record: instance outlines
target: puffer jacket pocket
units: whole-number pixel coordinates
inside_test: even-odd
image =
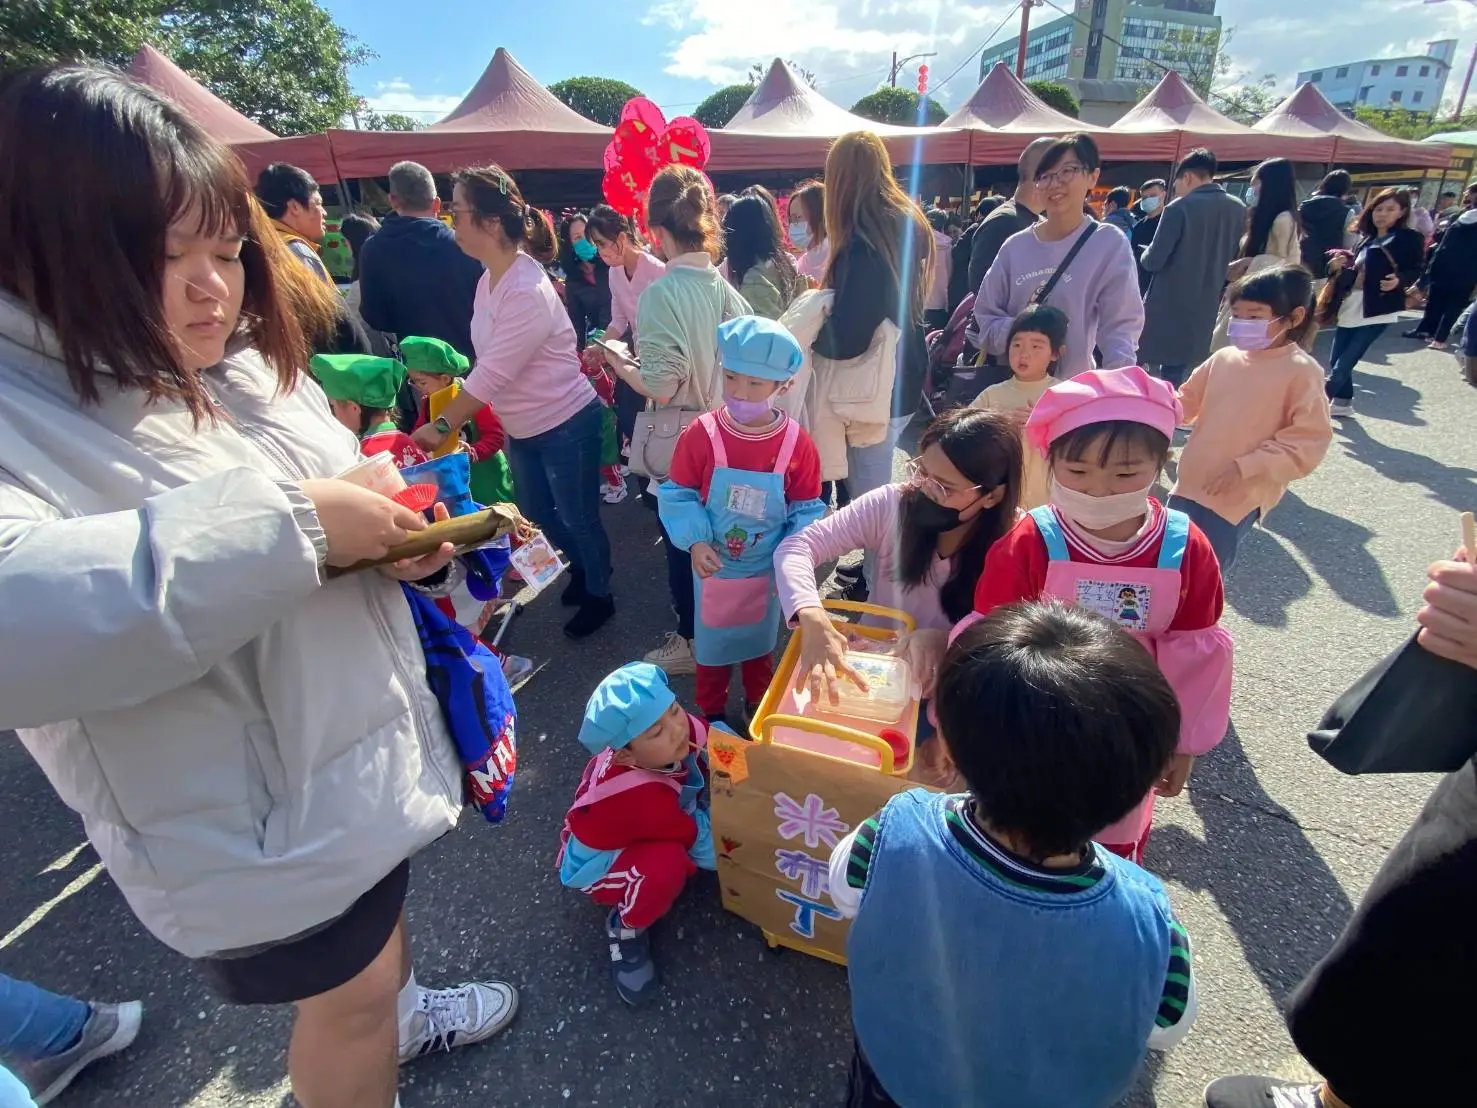
[[[283,762],[277,743],[276,733],[269,723],[263,721],[246,726],[246,774],[249,805],[257,831],[258,842],[265,858],[277,858],[286,853],[290,823],[289,794]]]

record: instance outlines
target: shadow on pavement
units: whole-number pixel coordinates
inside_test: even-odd
[[[1457,511],[1467,511],[1477,500],[1477,470],[1443,464],[1427,456],[1388,445],[1373,437],[1368,429],[1356,420],[1345,420],[1339,430],[1347,456],[1369,467],[1390,480],[1424,487],[1432,498]]]
[[[1148,846],[1146,865],[1152,872],[1183,887],[1211,893],[1266,994],[1278,1005],[1332,943],[1351,914],[1352,905],[1335,875],[1294,818],[1265,792],[1244,753],[1234,723],[1219,748],[1198,764],[1187,796],[1205,826],[1203,840],[1175,824],[1156,829]]]
[[[1295,546],[1311,565],[1313,570],[1341,600],[1375,616],[1394,617],[1400,614],[1399,606],[1379,563],[1366,546],[1375,534],[1369,528],[1337,515],[1312,506],[1300,498],[1296,492],[1289,491],[1268,516],[1266,529]]]
[[[1240,544],[1237,561],[1224,580],[1227,605],[1244,618],[1258,625],[1271,628],[1286,628],[1289,623],[1289,609],[1292,603],[1307,595],[1312,589],[1312,578],[1286,547],[1267,530],[1253,529]]]

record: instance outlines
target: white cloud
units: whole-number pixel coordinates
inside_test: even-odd
[[[694,0],[654,0],[647,9],[642,23],[672,30],[664,55],[668,75],[721,85],[742,81],[753,63],[782,55],[815,72],[821,93],[845,106],[885,80],[891,57],[936,50],[938,56],[928,59],[933,86],[929,92],[945,103],[960,103],[978,83],[978,62],[971,57],[947,88],[940,83],[994,32],[991,46],[1014,38],[1017,22],[1008,0],[982,4],[951,0]],[[1477,4],[1456,0],[1431,5],[1418,0],[1341,0],[1335,4],[1290,4],[1285,0],[1219,0],[1217,11],[1226,27],[1236,29],[1229,48],[1234,78],[1274,74],[1280,91],[1290,92],[1296,71],[1361,58],[1423,51],[1428,40],[1453,37],[1460,40],[1448,97],[1455,97],[1477,27]],[[1031,18],[1035,25],[1060,17],[1059,8],[1073,10],[1074,0],[1053,0],[1052,6],[1036,7]],[[918,62],[913,62],[898,83],[912,85]]]
[[[427,94],[417,93],[409,82],[397,77],[389,81],[376,83],[374,93],[365,97],[370,109],[380,113],[398,113],[407,115],[421,123],[430,124],[445,116],[461,102],[465,95]]]

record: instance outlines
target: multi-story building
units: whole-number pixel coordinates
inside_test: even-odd
[[[1334,105],[1346,110],[1361,105],[1379,108],[1403,108],[1415,111],[1432,112],[1439,110],[1457,43],[1453,38],[1429,42],[1426,54],[1418,56],[1370,59],[1337,64],[1299,72],[1296,79],[1299,86],[1308,82],[1315,84]]]
[[[1152,85],[1170,68],[1185,73],[1212,72],[1222,26],[1220,17],[1214,14],[1215,0],[1075,0],[1074,13],[1032,26],[1027,42],[1025,79],[1086,78],[1108,80],[1136,80]],[[985,51],[980,62],[982,77],[998,60],[1014,66],[1019,40],[1013,38]]]

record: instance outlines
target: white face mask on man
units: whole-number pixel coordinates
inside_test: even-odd
[[[1156,195],[1147,195],[1140,198],[1140,206],[1145,214],[1152,214],[1160,209],[1162,202],[1161,198]]]
[[[1052,475],[1049,485],[1049,501],[1070,521],[1089,531],[1102,531],[1148,513],[1147,499],[1154,486],[1153,480],[1142,489],[1104,496],[1096,496],[1065,487]]]

